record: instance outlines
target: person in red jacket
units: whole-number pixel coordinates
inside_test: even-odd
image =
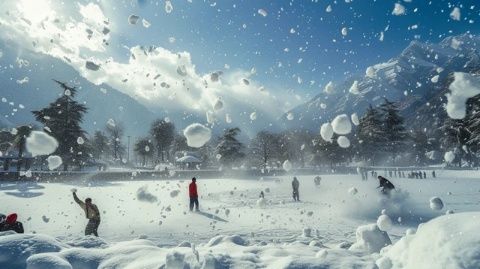
[[[196,211],[199,211],[199,209],[198,195],[197,191],[196,178],[194,177],[193,176],[192,181],[189,185],[189,189],[190,205],[190,211],[194,211],[193,210],[195,204]]]
[[[7,231],[11,230],[16,232],[17,233],[24,233],[24,231],[23,226],[21,222],[17,221],[17,214],[15,213],[13,213],[6,216],[6,218],[0,222],[0,232]]]

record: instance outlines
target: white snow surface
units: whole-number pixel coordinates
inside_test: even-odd
[[[54,153],[58,146],[58,143],[56,139],[46,133],[42,131],[32,131],[26,140],[26,149],[31,153],[33,157],[41,155],[48,155]]]
[[[183,132],[184,136],[186,137],[188,146],[197,148],[202,147],[205,143],[209,141],[211,137],[211,130],[203,125],[198,123],[193,123],[185,128]]]
[[[177,265],[181,268],[320,268],[377,268],[381,269],[418,268],[479,268],[479,208],[480,172],[437,170],[437,179],[391,179],[398,189],[387,199],[376,188],[378,181],[372,178],[362,182],[359,175],[322,175],[322,188],[314,188],[313,176],[299,176],[301,202],[293,202],[291,196],[291,176],[270,178],[265,176],[262,181],[238,179],[197,179],[201,213],[188,213],[188,180],[175,180],[143,179],[139,181],[85,180],[53,183],[33,182],[0,182],[0,196],[3,213],[17,212],[27,234],[19,235],[7,232],[0,235],[0,268],[159,268]],[[80,200],[90,196],[101,211],[102,221],[99,231],[101,238],[82,236],[86,221],[84,213],[71,196],[71,188],[76,188]],[[392,226],[387,234],[379,230],[375,220],[383,209],[391,218]],[[433,212],[429,207],[429,199],[448,192],[452,193],[444,198],[446,209]],[[161,199],[151,203],[137,200],[137,189],[147,185],[148,193]],[[265,195],[266,207],[258,206],[258,193],[269,188]],[[348,193],[349,185],[358,188],[357,196]],[[309,237],[301,236],[305,230],[310,230]],[[444,215],[446,210],[454,210],[454,214]],[[419,228],[417,234],[405,232]],[[176,190],[180,191],[175,197],[170,194]],[[390,243],[394,244],[390,247],[382,248]]]

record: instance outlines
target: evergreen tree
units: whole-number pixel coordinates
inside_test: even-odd
[[[466,119],[453,119],[448,117],[440,128],[443,134],[440,140],[442,147],[445,152],[451,150],[455,152],[457,164],[460,168],[462,159],[468,158],[468,152],[464,152],[467,147],[467,143],[471,140],[471,133]]]
[[[380,112],[374,108],[370,105],[363,117],[359,119],[359,124],[357,128],[356,136],[358,140],[357,146],[358,150],[358,153],[363,160],[367,161],[371,161],[372,165],[376,165],[376,161],[380,154],[384,149],[383,147],[386,140],[382,125],[381,116]]]
[[[75,87],[71,87],[61,81],[53,80],[62,88],[63,92],[62,96],[57,99],[47,107],[38,111],[32,111],[36,119],[47,127],[53,137],[57,139],[59,146],[54,154],[58,155],[62,158],[63,166],[63,170],[67,172],[69,165],[76,165],[80,167],[88,156],[88,149],[84,143],[78,143],[78,141],[86,141],[86,133],[80,126],[83,120],[83,117],[87,110],[86,106],[75,101],[74,98],[77,91]]]
[[[154,146],[152,142],[149,138],[140,138],[135,144],[134,150],[136,153],[142,157],[142,166],[146,166],[147,162],[147,157],[152,157],[154,152]]]
[[[155,142],[157,149],[158,158],[163,162],[165,162],[165,158],[164,153],[167,152],[167,159],[169,159],[168,152],[170,147],[174,141],[175,137],[175,127],[173,123],[162,120],[156,120],[151,124],[150,134],[153,138]]]
[[[240,128],[230,128],[225,131],[219,142],[216,147],[216,153],[221,155],[219,160],[223,165],[230,166],[235,163],[237,164],[245,155],[242,151],[244,147],[242,143],[237,140],[237,137],[240,132]]]
[[[124,128],[122,123],[120,122],[114,122],[113,124],[109,123],[107,123],[106,127],[106,131],[109,137],[109,143],[111,151],[114,161],[122,161],[122,157],[126,150],[125,151],[125,147],[121,142],[124,135]]]
[[[17,166],[17,171],[20,171],[23,163],[23,157],[25,149],[26,141],[26,139],[30,134],[32,130],[32,127],[27,125],[23,125],[16,128],[16,132],[13,139],[13,145],[15,149],[16,149],[18,153]]]
[[[404,121],[403,117],[399,115],[398,105],[385,99],[383,104],[380,105],[380,109],[382,113],[382,122],[383,131],[385,138],[384,150],[389,153],[394,155],[392,156],[395,163],[395,155],[406,150],[406,141],[408,137],[408,134],[404,126]]]
[[[98,160],[105,156],[105,155],[108,151],[109,147],[109,143],[108,138],[102,131],[96,131],[94,134],[92,141],[91,139],[92,156],[97,160]]]
[[[253,165],[260,165],[266,168],[269,160],[270,162],[272,158],[278,157],[279,140],[278,135],[265,131],[262,131],[257,134],[255,138],[251,140],[249,147],[250,152],[249,155],[252,158],[249,158]]]

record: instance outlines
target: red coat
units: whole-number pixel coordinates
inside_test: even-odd
[[[195,182],[191,182],[193,183],[190,183],[189,188],[189,197],[196,198],[198,197],[197,188],[197,186]]]

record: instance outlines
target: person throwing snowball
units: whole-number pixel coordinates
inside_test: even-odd
[[[92,199],[90,198],[86,198],[84,202],[79,199],[76,193],[77,191],[76,189],[72,189],[73,197],[75,201],[84,211],[87,219],[89,220],[85,229],[85,235],[90,235],[92,234],[98,237],[98,229],[100,222],[100,213],[96,205],[92,203]]]
[[[199,209],[198,195],[197,190],[196,179],[197,178],[193,177],[191,182],[189,185],[189,189],[190,207],[190,211],[194,211],[193,210],[195,204],[195,209],[198,213]]]

